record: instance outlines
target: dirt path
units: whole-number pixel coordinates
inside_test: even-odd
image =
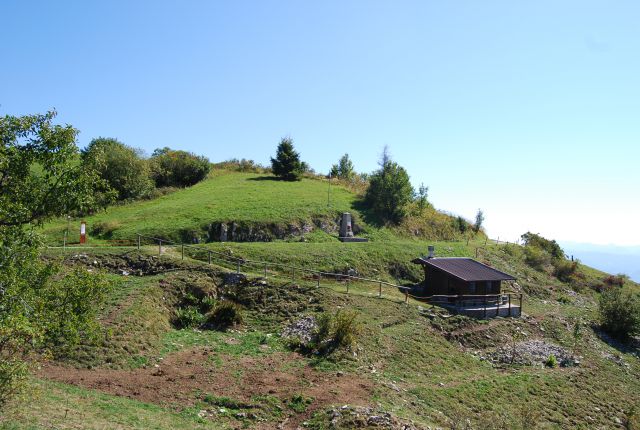
[[[297,394],[314,399],[306,412],[289,418],[282,428],[295,428],[317,410],[327,406],[340,404],[367,405],[371,403],[372,382],[354,375],[322,372],[309,367],[299,354],[292,353],[275,353],[267,356],[239,358],[219,355],[204,348],[197,348],[173,354],[165,358],[159,367],[129,370],[91,369],[77,369],[50,363],[43,366],[39,375],[43,378],[98,390],[107,393],[166,406],[176,405],[191,406],[198,401],[198,393],[208,393],[219,398],[223,396],[249,403],[254,396],[265,395],[275,396],[284,401]]]

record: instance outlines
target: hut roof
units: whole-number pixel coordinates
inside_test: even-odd
[[[412,263],[420,264],[438,269],[445,272],[450,275],[467,282],[476,281],[490,281],[515,280],[516,278],[510,275],[492,268],[488,266],[470,258],[433,258],[421,257],[413,260]]]

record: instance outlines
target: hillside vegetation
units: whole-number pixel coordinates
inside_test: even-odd
[[[342,186],[331,186],[331,206],[327,205],[328,182],[307,177],[300,182],[281,182],[261,174],[218,171],[202,183],[155,199],[116,206],[86,218],[90,232],[100,225],[90,243],[103,244],[110,239],[133,239],[137,233],[185,242],[199,236],[200,242],[182,258],[181,247],[144,241],[141,249],[48,249],[45,258],[71,268],[102,272],[112,284],[105,306],[99,310],[102,335],[44,364],[33,376],[35,392],[12,405],[0,420],[2,428],[237,428],[536,429],[637,428],[640,399],[640,366],[638,340],[618,341],[602,331],[597,307],[601,292],[611,288],[637,293],[639,286],[623,277],[613,277],[581,264],[568,262],[551,242],[536,238],[537,247],[487,242],[483,234],[466,238],[455,224],[456,219],[429,208],[411,214],[399,227],[382,227],[361,207],[358,196]],[[291,273],[290,266],[340,273],[351,273],[410,286],[422,280],[421,269],[409,261],[425,252],[429,244],[436,244],[436,255],[473,257],[518,278],[504,289],[524,296],[524,317],[482,321],[454,315],[385,286],[379,299],[379,284],[316,277],[309,273]],[[210,224],[236,223],[239,227],[269,230],[271,242],[216,242]],[[342,211],[352,212],[368,243],[343,244],[336,239],[337,217]],[[50,243],[59,243],[67,220],[58,220],[43,227]],[[235,273],[237,259],[287,264],[289,268],[270,265],[265,278],[262,266],[241,265],[239,274]],[[223,326],[215,320],[221,308],[234,314],[236,325]],[[209,264],[207,250],[216,251]],[[333,342],[340,335],[349,342]]]
[[[364,208],[360,197],[335,181],[330,185],[327,179],[307,178],[295,182],[279,181],[272,176],[263,174],[217,170],[206,180],[186,189],[170,193],[162,197],[109,207],[104,211],[82,219],[87,222],[90,240],[97,241],[108,239],[135,239],[137,233],[182,242],[192,243],[194,237],[202,241],[217,241],[219,237],[214,228],[220,223],[236,223],[240,232],[251,240],[270,240],[305,236],[310,241],[336,240],[339,216],[343,212],[352,212],[357,224],[362,230],[360,235],[374,240],[394,238],[398,235],[405,237],[419,237],[435,239],[454,239],[462,236],[454,225],[454,218],[438,212],[430,207],[409,217],[399,226],[391,229],[381,226]],[[67,220],[62,219],[45,225],[44,231],[50,243],[61,244],[67,225]],[[72,238],[76,237],[75,232],[80,219],[73,219],[72,224]]]

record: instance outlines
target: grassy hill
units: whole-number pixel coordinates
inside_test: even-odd
[[[317,178],[306,178],[298,182],[277,181],[271,175],[216,170],[208,179],[194,186],[153,199],[109,207],[106,211],[83,218],[87,223],[90,242],[99,244],[101,240],[135,239],[137,233],[190,243],[195,236],[202,241],[218,240],[219,235],[211,232],[212,224],[226,223],[230,229],[233,222],[245,235],[261,233],[271,239],[299,237],[303,234],[308,241],[336,241],[339,215],[343,212],[351,212],[357,225],[363,230],[358,235],[375,240],[395,239],[399,235],[406,237],[413,235],[435,239],[452,239],[461,236],[452,227],[452,218],[431,208],[426,209],[423,214],[410,217],[403,226],[392,231],[376,224],[375,220],[362,208],[357,195],[335,182],[330,186],[328,180]],[[44,226],[44,231],[50,244],[61,244],[67,225],[67,220],[59,219]],[[71,240],[76,242],[80,219],[73,219],[71,223]]]
[[[107,272],[114,286],[100,319],[105,333],[99,342],[85,345],[60,360],[47,362],[34,376],[35,393],[14,405],[0,421],[0,428],[315,428],[403,428],[492,429],[636,428],[639,419],[633,408],[640,406],[640,363],[637,343],[619,344],[598,329],[597,302],[606,274],[580,264],[571,282],[560,282],[549,268],[535,269],[527,264],[522,246],[488,243],[482,238],[452,241],[421,240],[403,230],[377,227],[358,206],[357,197],[342,187],[332,188],[332,207],[326,205],[327,182],[309,179],[296,184],[273,181],[256,174],[224,172],[196,186],[153,200],[115,207],[87,219],[90,230],[95,223],[112,223],[110,237],[128,239],[138,232],[181,240],[185,231],[205,233],[211,222],[243,222],[258,226],[314,223],[304,242],[297,237],[271,242],[201,244],[182,261],[179,247],[164,247],[159,257],[157,246],[145,245],[140,252],[130,249],[51,249],[46,258],[59,259],[66,265]],[[428,244],[435,244],[437,256],[472,256],[519,279],[511,288],[525,295],[524,318],[482,321],[456,316],[412,298],[407,301],[400,291],[386,286],[380,299],[377,284],[352,282],[347,295],[345,283],[323,278],[319,289],[315,277],[298,273],[294,282],[287,268],[270,267],[266,280],[260,267],[242,266],[246,281],[228,275],[236,266],[217,257],[208,265],[207,250],[230,256],[340,273],[352,268],[364,276],[408,284],[421,280],[420,270],[409,260],[424,253]],[[282,332],[303,317],[335,313],[338,309],[356,311],[359,328],[353,349],[341,349],[328,356],[296,351]],[[244,324],[231,330],[181,329],[174,323],[179,308],[204,293],[242,305]],[[342,210],[355,213],[371,243],[343,244],[318,227],[314,220],[332,221]],[[433,226],[444,235],[451,224],[449,218],[435,212],[411,219],[411,226]],[[66,228],[65,220],[45,225],[45,233],[54,239]],[[548,367],[543,364],[553,354],[570,357],[565,366]],[[623,288],[638,291],[638,286],[628,280]],[[527,362],[532,350],[542,356]]]

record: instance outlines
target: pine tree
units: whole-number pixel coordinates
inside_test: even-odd
[[[277,151],[276,158],[271,158],[272,170],[273,174],[284,180],[291,181],[300,180],[304,171],[305,164],[300,161],[299,153],[294,150],[292,138],[282,138],[278,146]]]

